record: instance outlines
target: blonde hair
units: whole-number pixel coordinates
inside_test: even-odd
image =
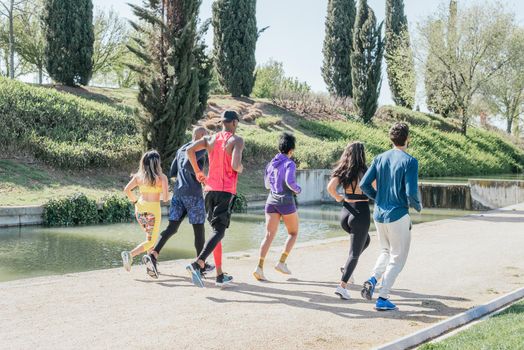
[[[139,168],[135,175],[143,184],[151,186],[155,186],[162,173],[160,154],[155,150],[151,150],[144,153],[140,161]]]

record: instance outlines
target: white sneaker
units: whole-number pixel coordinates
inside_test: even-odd
[[[125,270],[129,272],[131,270],[132,258],[129,251],[124,251],[122,252],[121,253],[122,260],[123,262],[123,266],[125,269]]]
[[[284,274],[290,275],[291,273],[291,272],[288,268],[286,263],[282,263],[280,262],[275,266],[275,270]]]
[[[348,290],[344,288],[339,285],[339,287],[338,285],[335,291],[335,294],[339,296],[342,299],[346,300],[350,300],[350,296]]]
[[[257,267],[253,273],[253,276],[259,281],[266,281],[266,279],[263,272],[263,269],[258,266]]]

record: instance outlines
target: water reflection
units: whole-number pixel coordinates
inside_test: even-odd
[[[120,251],[132,248],[144,238],[143,234],[137,224],[118,224],[114,225],[93,226],[70,228],[54,228],[32,227],[0,229],[0,281],[4,281],[39,276],[93,270],[121,266]],[[339,226],[339,205],[322,205],[321,206],[301,207],[299,211],[301,220],[300,227],[299,242],[321,239],[345,235]],[[265,232],[264,215],[259,211],[234,215],[230,230],[227,231],[223,244],[225,252],[258,248]],[[186,222],[182,225],[180,230],[166,245],[162,253],[161,260],[167,260],[194,257],[194,252],[192,227]],[[417,214],[412,216],[414,223],[443,219],[449,217],[467,215],[467,211],[429,209],[423,215]],[[282,245],[286,238],[285,230],[282,224],[279,233],[275,239],[274,245]],[[210,228],[206,226],[206,232],[210,232]],[[163,226],[168,224],[164,221]]]

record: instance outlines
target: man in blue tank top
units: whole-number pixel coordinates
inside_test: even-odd
[[[409,142],[409,126],[404,123],[396,123],[389,131],[390,138],[394,145],[392,149],[377,156],[360,182],[361,189],[367,196],[375,201],[374,220],[382,252],[377,261],[371,278],[364,283],[361,293],[364,298],[371,300],[378,280],[382,279],[380,292],[375,306],[375,310],[395,310],[396,306],[389,299],[389,292],[406,261],[410,246],[411,236],[411,220],[409,214],[409,206],[420,212],[422,208],[418,192],[418,160],[406,152]],[[371,184],[376,180],[376,191]]]

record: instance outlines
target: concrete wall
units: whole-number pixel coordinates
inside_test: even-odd
[[[43,206],[28,206],[24,207],[22,206],[8,207],[2,206],[0,209],[0,228],[5,227],[22,226],[35,225],[39,225],[43,224]],[[169,213],[169,205],[162,204],[162,215],[167,216]]]
[[[491,208],[498,208],[520,203],[524,202],[524,181],[514,180],[469,180],[469,185],[474,209]]]
[[[43,206],[28,206],[26,207],[18,206],[16,207],[0,207],[0,227],[18,226],[27,225],[37,225],[42,223]]]
[[[469,180],[468,184],[429,183],[421,182],[419,188],[421,194],[423,206],[427,208],[436,208],[478,210],[494,209],[524,202],[524,181],[512,180]],[[308,204],[326,202],[334,202],[327,192],[326,187],[330,177],[331,170],[327,169],[316,169],[314,170],[302,170],[297,172],[297,181],[304,191],[299,197],[299,203]]]

